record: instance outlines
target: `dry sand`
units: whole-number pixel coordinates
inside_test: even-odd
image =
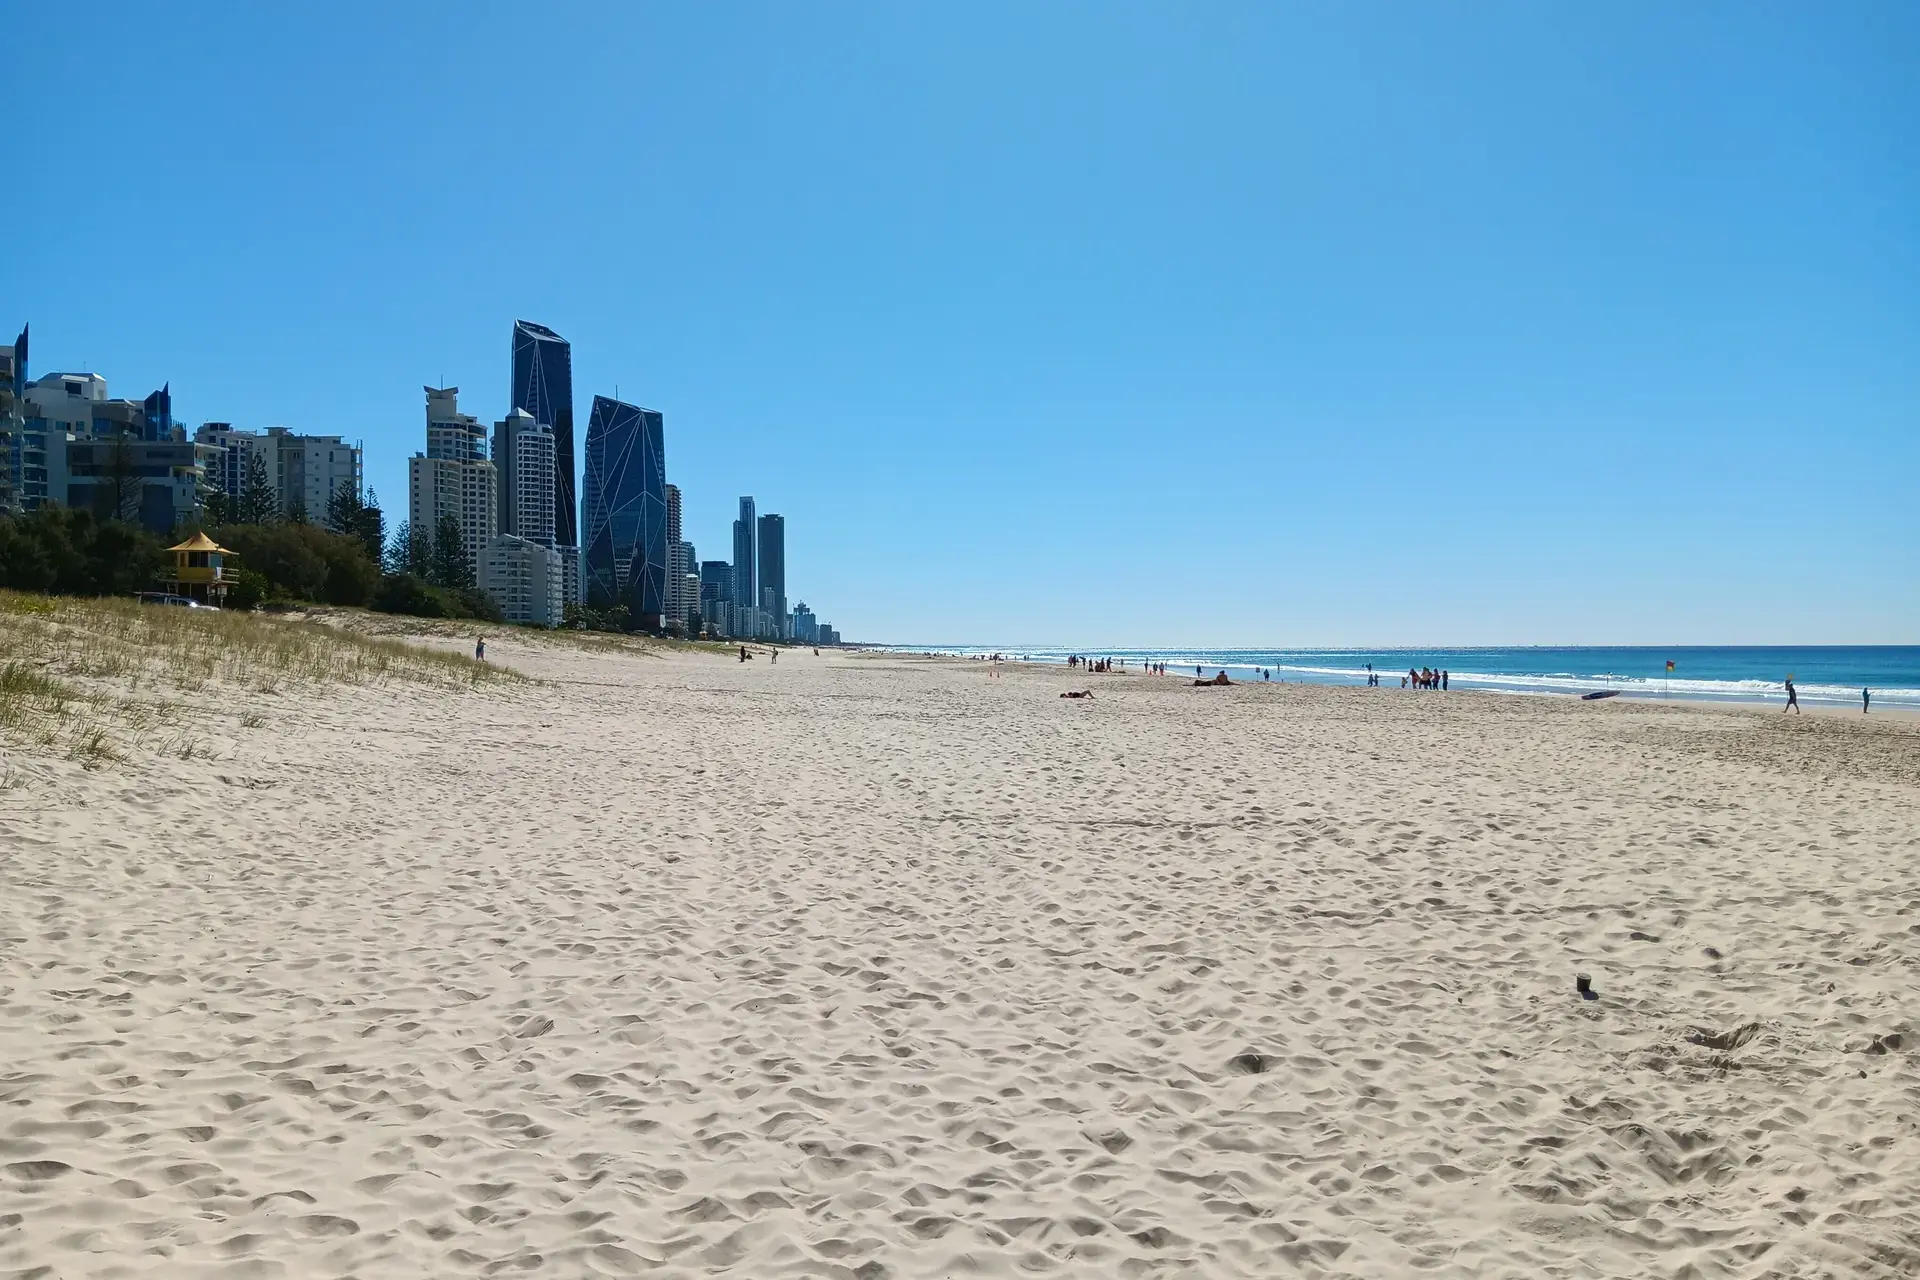
[[[553,683],[483,694],[354,689],[273,705],[265,723],[219,740],[221,758],[88,773],[63,762],[20,765],[0,799],[0,1274],[15,1276],[1276,1276],[1912,1276],[1920,1273],[1920,814],[1920,724],[1296,685],[1196,691],[1184,682],[843,654],[738,664],[708,655],[630,656],[495,639],[489,652]]]

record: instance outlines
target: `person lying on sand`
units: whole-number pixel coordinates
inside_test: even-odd
[[[1090,690],[1084,691],[1072,691],[1062,692],[1059,697],[1069,699],[1087,699],[1091,700],[1093,696]]]
[[[1193,687],[1203,687],[1224,686],[1232,683],[1224,670],[1221,670],[1216,677],[1210,680],[1198,679],[1193,681]]]

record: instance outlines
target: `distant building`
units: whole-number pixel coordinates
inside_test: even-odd
[[[756,607],[759,597],[756,571],[756,534],[755,501],[750,495],[739,498],[739,517],[733,524],[733,582],[730,600],[739,607]],[[734,634],[748,634],[737,630]]]
[[[467,560],[478,573],[484,557],[497,532],[498,494],[496,471],[486,452],[487,429],[474,416],[458,412],[458,388],[426,388],[427,452],[409,458],[409,519],[414,538],[436,536],[442,518],[452,516],[458,523]]]
[[[244,488],[251,455],[258,454],[266,475],[275,476],[277,461],[266,437],[261,433],[235,429],[226,422],[205,422],[194,431],[195,441],[212,447],[215,451],[210,457],[207,469],[207,487],[229,496],[238,496]],[[276,504],[280,501],[276,486]]]
[[[774,629],[783,639],[787,631],[788,603],[786,594],[784,516],[770,513],[758,519],[758,574],[762,608],[774,622]]]
[[[0,515],[22,509],[25,484],[25,395],[28,379],[29,326],[24,327],[11,346],[0,347]],[[39,464],[43,497],[45,492],[44,457]]]
[[[561,626],[567,601],[564,583],[565,559],[558,548],[521,536],[502,534],[490,540],[479,570],[479,586],[498,604],[506,621],[552,628]]]
[[[582,602],[584,588],[580,550],[577,546],[561,544],[557,548],[561,555],[563,563],[563,586],[566,604],[573,605]]]
[[[95,374],[53,374],[27,384],[20,398],[19,481],[14,500],[27,510],[49,503],[90,510],[103,517],[124,520],[163,534],[197,517],[203,504],[207,464],[214,452],[189,440],[172,422],[170,388],[164,387],[140,401],[109,399],[105,379]],[[13,445],[8,443],[9,488],[13,487]],[[15,340],[16,361],[23,342]]]
[[[103,436],[90,439],[70,439],[65,442],[66,506],[94,511],[99,517],[136,523],[157,534],[164,534],[195,519],[202,509],[204,479],[201,446],[182,438],[159,441],[141,440],[131,436]]]
[[[94,406],[108,400],[106,379],[94,374],[61,374],[26,382],[24,367],[20,376],[24,386],[21,395],[22,424],[19,447],[21,462],[15,500],[27,511],[44,504],[69,505],[68,441],[91,437]]]
[[[262,431],[235,430],[229,423],[208,422],[195,429],[194,441],[214,450],[207,459],[207,485],[233,498],[243,493],[251,457],[258,456],[274,488],[276,509],[283,518],[301,514],[315,523],[323,523],[335,492],[359,492],[362,484],[362,449],[337,435],[299,434],[284,426],[269,427]]]
[[[595,396],[587,430],[583,479],[583,570],[586,605],[599,610],[625,603],[636,626],[651,629],[662,626],[667,586],[667,536],[663,415],[604,396]]]
[[[556,452],[552,429],[521,410],[515,410],[495,425],[493,451],[499,498],[498,531],[551,546],[557,542],[555,503]]]
[[[669,483],[664,486],[666,510],[666,585],[663,613],[667,625],[684,624],[689,612],[689,602],[684,595],[684,577],[688,571],[687,546],[682,539],[682,495],[679,486]]]
[[[801,644],[818,644],[819,629],[817,620],[803,601],[795,605],[791,618],[791,634],[793,639]]]
[[[290,517],[302,513],[317,524],[324,521],[335,492],[359,493],[362,481],[362,450],[337,435],[313,435],[294,433],[289,427],[267,427],[275,463],[275,481],[283,514]]]
[[[514,323],[512,343],[512,408],[527,413],[538,423],[548,426],[554,441],[554,509],[555,539],[560,546],[580,546],[580,509],[576,499],[575,429],[572,397],[570,343],[545,326],[522,320]]]

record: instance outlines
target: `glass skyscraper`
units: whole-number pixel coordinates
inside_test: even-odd
[[[512,350],[512,409],[520,410],[551,429],[554,443],[555,509],[555,541],[561,546],[579,546],[579,507],[576,501],[575,437],[572,394],[570,344],[547,327],[523,320],[514,323]]]
[[[767,514],[758,518],[758,568],[761,605],[772,615],[771,624],[777,634],[783,631],[787,608],[784,553],[784,516],[776,514]]]
[[[583,482],[583,571],[587,607],[601,610],[625,603],[636,626],[652,629],[661,627],[667,598],[667,515],[664,472],[663,418],[660,412],[595,395],[586,434]]]
[[[733,603],[742,607],[756,607],[759,602],[757,584],[755,543],[756,539],[755,503],[751,496],[742,496],[739,500],[739,517],[733,524]]]

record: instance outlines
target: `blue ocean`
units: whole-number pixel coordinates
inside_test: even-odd
[[[1728,702],[1784,702],[1784,680],[1791,675],[1803,704],[1860,707],[1862,687],[1871,689],[1874,707],[1920,710],[1920,645],[1877,646],[1486,647],[1401,649],[1143,649],[1077,650],[1007,646],[900,646],[894,650],[970,655],[998,652],[1007,658],[1064,663],[1072,652],[1119,659],[1129,666],[1162,661],[1182,675],[1199,666],[1208,676],[1224,668],[1232,679],[1257,679],[1264,668],[1273,679],[1335,684],[1365,684],[1369,662],[1380,673],[1382,686],[1396,688],[1411,666],[1446,669],[1452,688],[1541,696],[1573,696],[1608,690],[1620,696]]]

